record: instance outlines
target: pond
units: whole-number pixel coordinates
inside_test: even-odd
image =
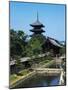
[[[27,80],[26,80],[20,84],[15,87],[16,88],[27,88],[38,87],[42,87],[55,86],[59,85],[59,76],[45,76],[38,74],[36,75],[35,75]]]

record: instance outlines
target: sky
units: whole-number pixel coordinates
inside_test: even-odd
[[[29,25],[33,23],[37,20],[37,13],[38,11],[39,21],[46,27],[42,28],[45,30],[45,33],[43,33],[46,37],[48,36],[52,38],[56,39],[60,41],[65,41],[65,5],[63,4],[59,5],[61,4],[50,4],[34,3],[18,2],[12,2],[14,1],[10,2],[10,13],[9,11],[10,15],[9,13],[10,17],[10,29],[12,29],[17,30],[15,31],[21,30],[25,32],[25,34],[30,35],[33,33],[29,30],[33,28]]]

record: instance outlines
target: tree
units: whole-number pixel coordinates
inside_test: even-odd
[[[15,46],[16,42],[17,36],[16,30],[15,32],[12,28],[10,31],[10,55],[13,59],[14,57],[14,56],[16,53],[16,44]]]
[[[26,48],[27,56],[29,56],[34,64],[37,64],[38,60],[39,53],[40,54],[44,53],[42,51],[42,45],[45,41],[45,37],[41,34],[42,35],[39,34],[37,35],[32,36],[30,40],[29,40]],[[33,58],[34,56],[34,60]]]
[[[28,42],[30,45],[34,53],[34,55],[38,53],[38,54],[42,53],[42,46],[45,41],[45,37],[41,34],[42,35],[39,34],[37,35],[33,35],[29,42]]]
[[[19,56],[16,56],[15,67],[15,73],[18,74],[19,74],[19,70],[23,69],[22,68],[22,64]]]
[[[13,58],[15,58],[15,56],[25,56],[26,55],[24,51],[25,51],[25,47],[27,42],[26,43],[27,34],[26,36],[24,32],[19,30],[20,31],[14,31],[12,28],[10,31],[10,56]]]
[[[64,50],[66,50],[64,45],[60,50],[60,54],[62,55],[65,54],[66,51]]]

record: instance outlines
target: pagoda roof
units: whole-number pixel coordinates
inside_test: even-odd
[[[46,32],[42,29],[32,29],[29,31],[36,32]]]
[[[37,21],[31,24],[30,25],[34,27],[34,26],[38,26],[45,27],[42,23],[41,24],[39,20],[37,20]]]
[[[49,37],[47,39],[49,40],[52,45],[53,43],[53,45],[58,47],[62,47],[62,46],[59,41]]]

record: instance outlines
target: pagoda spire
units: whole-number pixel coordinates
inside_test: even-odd
[[[39,21],[38,10],[37,12],[37,21]]]

